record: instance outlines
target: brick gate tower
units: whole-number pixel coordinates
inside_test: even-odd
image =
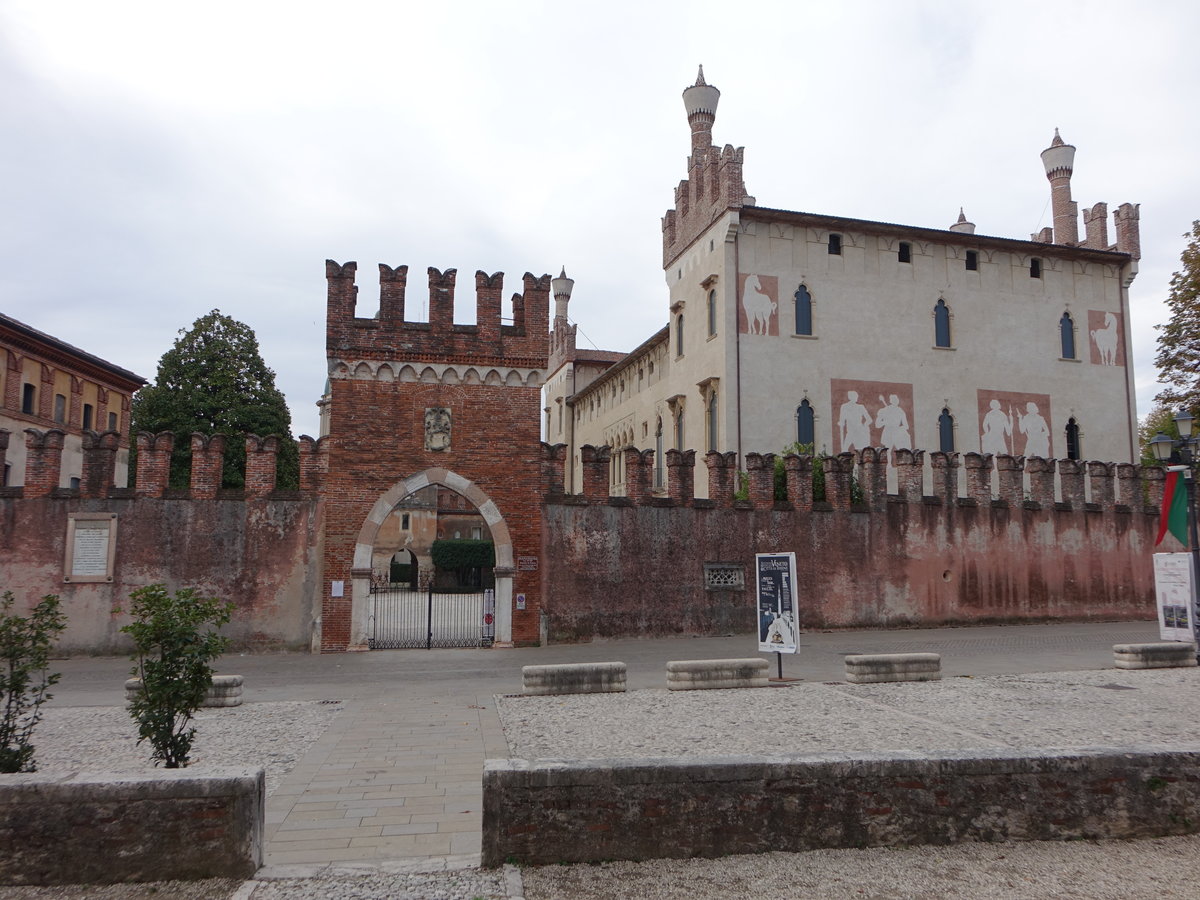
[[[429,322],[404,321],[407,267],[380,266],[380,308],[376,318],[356,318],[355,263],[328,262],[327,353],[330,382],[329,399],[328,469],[324,480],[325,514],[321,649],[327,651],[366,649],[372,550],[379,527],[400,500],[433,483],[460,493],[478,508],[490,530],[496,553],[496,642],[530,644],[538,641],[540,608],[541,496],[539,437],[540,388],[547,367],[550,276],[524,275],[523,293],[512,296],[513,324],[501,324],[502,273],[476,272],[477,316],[475,325],[453,324],[456,270],[429,269]],[[517,609],[517,596],[524,595],[524,609]]]

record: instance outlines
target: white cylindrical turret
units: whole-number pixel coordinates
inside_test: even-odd
[[[551,286],[555,302],[555,319],[566,319],[568,315],[568,306],[574,283],[575,282],[566,275],[564,266],[557,278],[552,279]]]

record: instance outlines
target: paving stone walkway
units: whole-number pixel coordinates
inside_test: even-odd
[[[268,801],[266,815],[266,866],[381,860],[440,861],[448,868],[478,866],[481,847],[481,775],[484,758],[508,754],[492,697],[440,692],[436,698],[411,696],[352,699],[330,729],[317,741]]]

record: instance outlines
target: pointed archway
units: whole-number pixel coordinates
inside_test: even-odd
[[[354,548],[351,576],[351,611],[350,650],[366,650],[369,634],[370,586],[374,545],[380,528],[397,504],[410,495],[432,485],[443,486],[461,495],[474,505],[488,526],[495,550],[496,642],[504,645],[512,642],[513,547],[508,527],[493,500],[471,480],[444,468],[429,468],[397,483],[377,500],[361,526]]]

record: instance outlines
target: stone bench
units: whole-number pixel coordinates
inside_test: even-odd
[[[243,676],[237,675],[215,675],[201,707],[208,708],[234,707],[242,705]],[[142,690],[142,681],[138,678],[130,678],[125,683],[125,699],[128,706]]]
[[[1197,667],[1196,644],[1191,642],[1153,642],[1155,643],[1113,644],[1114,664],[1117,669],[1141,669],[1175,667]]]
[[[262,769],[213,769],[202,771],[171,769],[114,774],[0,774],[0,885],[97,884],[251,877],[262,863],[266,780]]]
[[[911,681],[941,680],[940,655],[935,653],[896,653],[891,654],[868,654],[845,656],[846,680],[851,683],[860,684]]]
[[[768,686],[768,661],[761,658],[745,658],[741,659],[722,659],[671,661],[667,663],[667,686],[669,690],[694,690],[763,687]]]
[[[522,667],[523,693],[529,695],[538,695],[619,692],[626,691],[627,675],[625,662],[602,662],[595,663],[540,665]]]

